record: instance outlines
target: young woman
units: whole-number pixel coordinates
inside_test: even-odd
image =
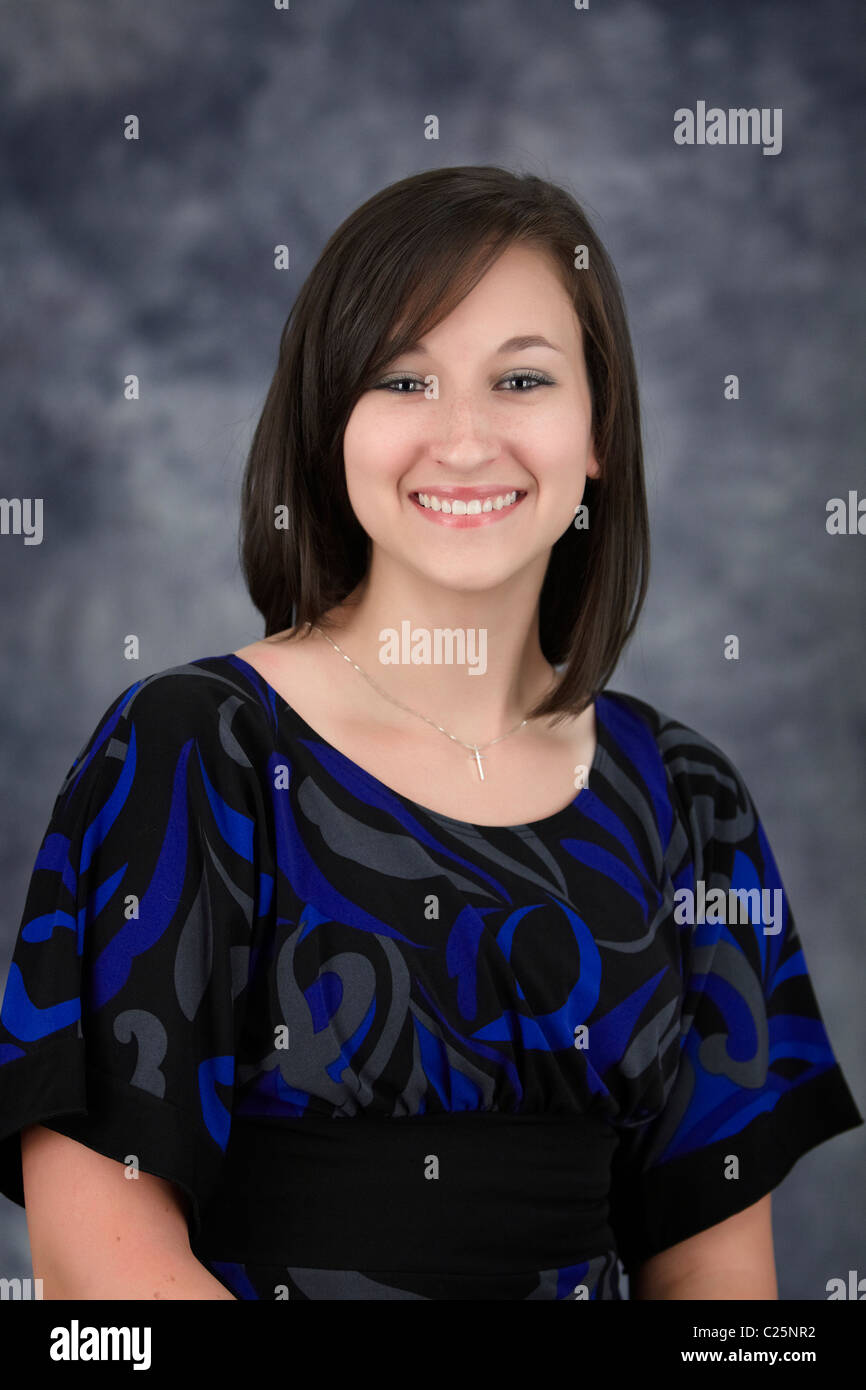
[[[49,1296],[280,1299],[617,1299],[621,1260],[636,1298],[776,1298],[769,1194],[806,1150],[862,1122],[827,1038],[777,867],[747,786],[727,756],[699,733],[634,696],[606,689],[647,591],[648,539],[635,368],[617,275],[584,213],[562,188],[494,167],[431,170],[386,188],[349,217],[328,243],[291,310],[244,479],[242,552],[247,585],[266,626],[263,641],[146,676],[115,697],[65,779],[37,858],[4,998],[0,1042],[0,1189],[27,1208],[35,1270]]]

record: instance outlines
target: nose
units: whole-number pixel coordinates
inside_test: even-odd
[[[487,412],[477,399],[462,392],[448,401],[439,399],[436,424],[432,427],[430,449],[435,460],[456,468],[472,468],[491,462],[500,454],[500,443],[493,437]]]

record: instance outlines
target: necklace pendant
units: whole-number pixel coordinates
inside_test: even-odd
[[[482,764],[482,759],[483,755],[481,755],[477,745],[473,745],[474,754],[479,774],[481,781],[485,780]]]

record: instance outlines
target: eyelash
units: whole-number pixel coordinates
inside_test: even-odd
[[[499,380],[503,381],[526,380],[534,381],[538,385],[555,385],[553,381],[543,373],[539,372],[534,369],[525,369],[512,372]],[[381,380],[373,389],[385,390],[399,382],[409,381],[417,384],[424,388],[425,384],[424,380],[405,374],[401,374]],[[419,393],[414,391],[395,391],[391,394],[399,394],[410,395]],[[527,390],[512,390],[513,394],[532,394]]]

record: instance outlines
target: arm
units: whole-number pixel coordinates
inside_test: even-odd
[[[23,1184],[34,1275],[42,1279],[46,1299],[231,1299],[235,1297],[194,1256],[189,1246],[187,1198],[172,1182],[141,1171],[136,1179],[126,1178],[124,1165],[39,1124],[25,1127],[21,1136]]]
[[[717,1224],[651,1257],[640,1266],[631,1282],[633,1298],[644,1300],[704,1300],[747,1299],[774,1300],[778,1299],[771,1221],[771,1193],[755,1204]]]

